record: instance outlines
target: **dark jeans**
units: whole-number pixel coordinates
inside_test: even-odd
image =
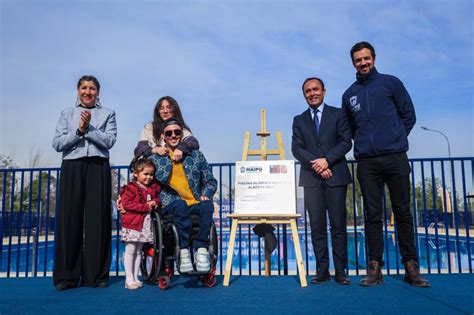
[[[162,209],[162,213],[165,215],[169,213],[173,214],[173,219],[178,231],[179,243],[180,248],[188,248],[192,229],[192,223],[190,215],[195,214],[199,215],[199,230],[194,239],[194,248],[198,248],[203,247],[207,249],[209,246],[209,233],[212,222],[212,217],[214,210],[212,201],[203,201],[190,207],[189,208],[184,200],[177,200]]]
[[[406,153],[395,153],[374,157],[358,159],[357,170],[357,175],[363,197],[364,207],[366,211],[367,218],[366,225],[366,235],[368,239],[368,252],[369,260],[376,260],[383,264],[383,250],[384,246],[383,239],[383,198],[384,184],[387,184],[390,196],[398,234],[398,241],[403,263],[411,259],[417,260],[414,239],[414,232],[413,219],[410,209],[410,186],[409,181],[410,167]]]

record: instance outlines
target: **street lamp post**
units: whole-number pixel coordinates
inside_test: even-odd
[[[446,135],[442,132],[438,130],[430,129],[426,127],[422,127],[424,126],[420,127],[424,130],[429,131],[436,132],[440,134],[446,139],[448,146],[448,155],[450,159],[451,157],[450,144],[449,140]]]
[[[444,189],[443,188],[442,195],[443,200],[442,204],[444,210],[448,212],[450,216],[451,221],[452,220],[452,216],[453,214],[451,209],[450,208],[452,204],[451,201],[451,197],[449,193],[446,196],[446,190]],[[451,162],[452,164],[451,157],[450,144],[449,140],[446,135],[442,132],[438,130],[431,129],[422,126],[421,128],[424,130],[429,131],[435,132],[440,134],[446,139],[448,146],[448,155],[450,160],[448,165],[449,167],[449,177],[451,177],[452,168],[451,167]],[[450,204],[446,202],[446,199],[450,200]],[[448,221],[448,227],[452,226],[451,225]],[[444,208],[448,208],[446,209],[444,209]]]

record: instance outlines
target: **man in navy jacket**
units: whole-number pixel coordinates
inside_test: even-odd
[[[348,285],[350,281],[345,272],[347,265],[346,200],[347,186],[351,181],[351,176],[346,162],[345,155],[351,148],[351,135],[349,126],[343,110],[324,104],[325,89],[323,81],[318,78],[309,78],[304,81],[302,88],[304,96],[309,106],[303,113],[295,117],[293,123],[292,150],[293,156],[301,162],[299,185],[304,187],[305,208],[308,212],[310,220],[312,242],[317,262],[317,274],[310,282],[315,283],[320,283],[330,280],[326,212],[328,215],[331,228],[331,235],[336,282]]]
[[[413,217],[410,211],[410,185],[409,180],[410,168],[406,152],[408,148],[408,136],[416,121],[415,110],[411,99],[402,82],[394,76],[378,73],[375,67],[375,51],[372,45],[366,42],[361,42],[354,45],[350,52],[353,64],[357,71],[356,80],[345,92],[342,99],[342,105],[347,115],[354,141],[354,155],[358,163],[357,168],[357,177],[362,191],[364,206],[367,214],[366,229],[366,235],[368,239],[368,262],[367,276],[361,280],[360,285],[371,286],[383,283],[383,277],[381,271],[383,264],[383,197],[384,183],[388,186],[397,228],[400,251],[405,269],[405,281],[415,286],[426,287],[430,286],[429,282],[420,276],[414,239]]]

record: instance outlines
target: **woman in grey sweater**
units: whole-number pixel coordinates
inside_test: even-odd
[[[111,172],[109,162],[109,151],[115,143],[117,130],[115,114],[113,110],[102,107],[99,101],[100,84],[94,76],[82,76],[77,83],[77,101],[75,106],[62,111],[56,129],[52,145],[57,152],[62,152],[62,161],[60,178],[59,197],[56,221],[55,244],[55,260],[53,274],[54,284],[57,290],[64,290],[82,285],[90,287],[107,287],[108,283],[111,252]]]

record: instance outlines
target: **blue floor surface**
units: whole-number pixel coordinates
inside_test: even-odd
[[[401,276],[385,276],[385,284],[370,288],[358,286],[360,277],[351,277],[353,283],[349,286],[340,286],[333,281],[319,285],[310,285],[301,289],[297,276],[233,276],[229,287],[222,287],[222,277],[218,277],[218,284],[213,288],[204,288],[197,278],[180,276],[174,277],[170,288],[164,291],[155,286],[146,286],[139,290],[131,291],[124,289],[124,277],[112,277],[108,288],[103,289],[83,287],[59,292],[54,289],[51,278],[0,278],[0,314],[146,314],[319,314],[396,314],[400,315],[417,314],[474,314],[474,274],[454,274],[452,275],[426,275],[432,284],[432,288],[417,288],[404,283]]]

